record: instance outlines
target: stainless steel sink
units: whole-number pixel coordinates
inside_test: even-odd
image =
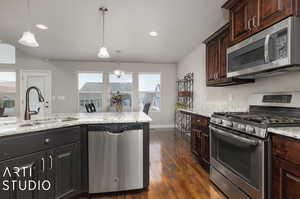
[[[78,120],[78,118],[72,117],[68,117],[60,119],[61,123],[62,122],[74,121]]]
[[[22,127],[31,127],[37,124],[29,123],[28,123],[26,124],[20,124],[17,126]]]
[[[67,122],[74,121],[78,120],[78,118],[72,117],[67,117],[63,118],[52,118],[46,119],[34,120],[30,122],[17,125],[20,127],[32,127],[37,125],[50,124],[60,122]]]

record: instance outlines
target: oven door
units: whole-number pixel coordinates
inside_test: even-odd
[[[264,198],[264,176],[265,156],[264,151],[265,145],[264,141],[259,139],[242,134],[238,132],[219,127],[214,126],[210,126],[211,154],[211,166],[227,179],[233,184],[249,196],[254,199],[260,199]]]

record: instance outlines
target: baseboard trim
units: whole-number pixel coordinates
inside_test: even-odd
[[[175,128],[175,125],[150,125],[150,129],[154,129],[163,128]]]

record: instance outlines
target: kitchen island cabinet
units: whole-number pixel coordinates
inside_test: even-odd
[[[77,119],[64,118],[46,118],[35,123],[27,122],[12,122],[9,124],[2,124],[0,131],[0,169],[1,181],[8,180],[10,190],[4,191],[1,186],[0,194],[0,198],[7,199],[68,199],[83,193],[88,193],[89,184],[88,165],[88,135],[90,130],[107,130],[108,127],[113,129],[121,127],[125,130],[140,129],[143,134],[143,166],[143,184],[146,189],[149,184],[149,123],[152,119],[143,113],[96,113],[94,114],[72,114]],[[23,192],[18,185],[13,191],[11,183],[15,180],[19,181],[30,180],[39,183],[46,181],[50,181],[50,189],[45,190],[36,188],[32,190],[25,189]],[[27,167],[26,175],[17,175],[16,171]],[[3,175],[8,168],[12,175]]]
[[[5,137],[1,139],[1,143],[9,144],[14,142],[14,146],[2,148],[2,154],[13,157],[12,159],[4,160],[0,163],[2,181],[8,179],[10,191],[6,191],[1,189],[0,198],[15,199],[48,199],[69,198],[80,193],[81,176],[80,143],[80,127],[68,127],[66,128],[50,130],[33,134],[24,135],[13,137]],[[37,187],[32,190],[29,190],[29,180],[36,184],[45,185],[40,188]],[[32,150],[27,152],[29,154],[25,154],[21,149],[29,144],[32,146]],[[23,140],[28,140],[31,138],[36,138],[41,141],[38,143],[33,142],[29,143],[24,143]],[[20,188],[25,186],[25,182],[27,183],[25,192]],[[13,181],[17,181],[15,188],[13,188]],[[11,176],[7,172],[7,168],[11,172]],[[64,135],[69,135],[72,137],[67,137]],[[2,174],[6,174],[4,179]],[[20,146],[19,150],[16,146]],[[18,169],[19,173],[15,173]],[[18,184],[20,182],[22,186]]]

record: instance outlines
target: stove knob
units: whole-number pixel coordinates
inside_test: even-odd
[[[239,123],[238,128],[240,131],[245,131],[246,129],[245,125],[241,124],[240,125]]]
[[[223,123],[225,126],[229,127],[233,127],[233,122],[224,120]]]
[[[212,123],[216,123],[216,119],[215,118],[211,118],[210,122]]]
[[[254,134],[255,132],[255,128],[250,126],[247,126],[246,128],[246,132],[249,133]]]
[[[222,120],[220,119],[216,119],[216,123],[218,124],[222,124]]]

